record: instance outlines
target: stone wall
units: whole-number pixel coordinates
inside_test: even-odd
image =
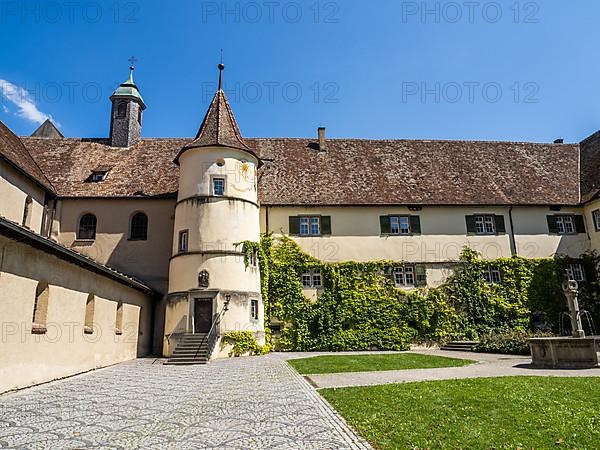
[[[107,276],[87,269],[66,260],[0,235],[0,316],[1,320],[0,361],[0,393],[41,383],[144,356],[151,352],[153,327],[152,322],[154,301],[150,295]],[[36,313],[36,322],[44,322],[33,327],[35,307],[48,308],[45,318]],[[91,331],[85,332],[86,310],[88,322],[92,319]],[[40,289],[47,284],[48,289],[40,296]],[[94,303],[88,306],[91,295]]]

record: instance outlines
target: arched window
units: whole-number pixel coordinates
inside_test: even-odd
[[[49,298],[49,288],[48,281],[39,281],[37,286],[33,312],[32,327],[32,334],[42,334],[46,333],[47,327],[46,329]]]
[[[122,102],[118,104],[117,111],[117,118],[119,119],[123,119],[126,117],[127,111],[127,104],[126,102]]]
[[[95,294],[89,294],[87,298],[86,305],[85,313],[84,332],[86,334],[92,334],[93,332],[94,313],[95,309]]]
[[[122,334],[123,322],[123,304],[122,302],[118,302],[116,312],[115,329],[115,333],[116,335],[120,335]]]
[[[33,202],[31,196],[28,195],[26,198],[24,207],[24,211],[22,223],[23,226],[26,227],[30,228],[31,222],[31,214],[32,204]]]
[[[132,216],[130,224],[130,240],[147,240],[148,230],[148,216],[140,211]]]
[[[96,236],[96,232],[97,220],[96,216],[92,214],[85,214],[80,219],[78,228],[77,239],[82,240],[94,240]]]

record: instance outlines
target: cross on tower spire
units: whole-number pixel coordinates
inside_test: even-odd
[[[135,57],[136,56],[131,56],[128,60],[130,63],[130,69],[132,72],[135,68],[135,63],[139,62],[138,61]]]

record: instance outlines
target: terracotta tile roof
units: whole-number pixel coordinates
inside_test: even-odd
[[[43,170],[52,180],[60,196],[67,197],[106,197],[161,196],[177,193],[179,168],[172,162],[178,152],[190,139],[146,139],[129,148],[110,147],[107,139],[44,139],[24,137],[20,138]],[[90,174],[99,168],[110,169],[106,180],[97,183],[89,182]]]
[[[53,186],[36,163],[21,141],[5,124],[0,121],[0,156],[38,184],[51,193],[55,192]]]
[[[259,198],[264,205],[335,205],[404,204],[427,205],[507,205],[511,204],[528,205],[579,204],[579,145],[500,142],[401,140],[327,140],[327,152],[319,152],[315,139],[268,139],[245,139],[245,141],[265,162],[259,173]],[[191,139],[145,139],[129,149],[109,147],[104,140],[22,138],[23,142],[55,186],[61,196],[101,197],[152,196],[170,195],[177,191],[179,169],[173,161],[180,150],[190,143]],[[111,167],[107,180],[97,183],[84,182],[96,167]]]
[[[327,140],[327,152],[319,152],[316,142],[304,139],[247,139],[248,143],[257,147],[265,163],[260,175],[259,194],[262,203],[271,205],[352,204],[356,205],[379,204],[451,205],[458,204],[486,205],[532,204],[563,204],[574,205],[579,203],[579,145],[567,145],[501,142],[403,140]]]
[[[600,131],[585,140],[581,143],[581,174],[582,196],[582,201],[586,202],[596,197],[600,194]]]

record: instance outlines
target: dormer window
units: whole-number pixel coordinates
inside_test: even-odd
[[[89,178],[89,181],[95,183],[105,181],[110,170],[111,169],[105,168],[100,168],[93,170],[92,173]]]

